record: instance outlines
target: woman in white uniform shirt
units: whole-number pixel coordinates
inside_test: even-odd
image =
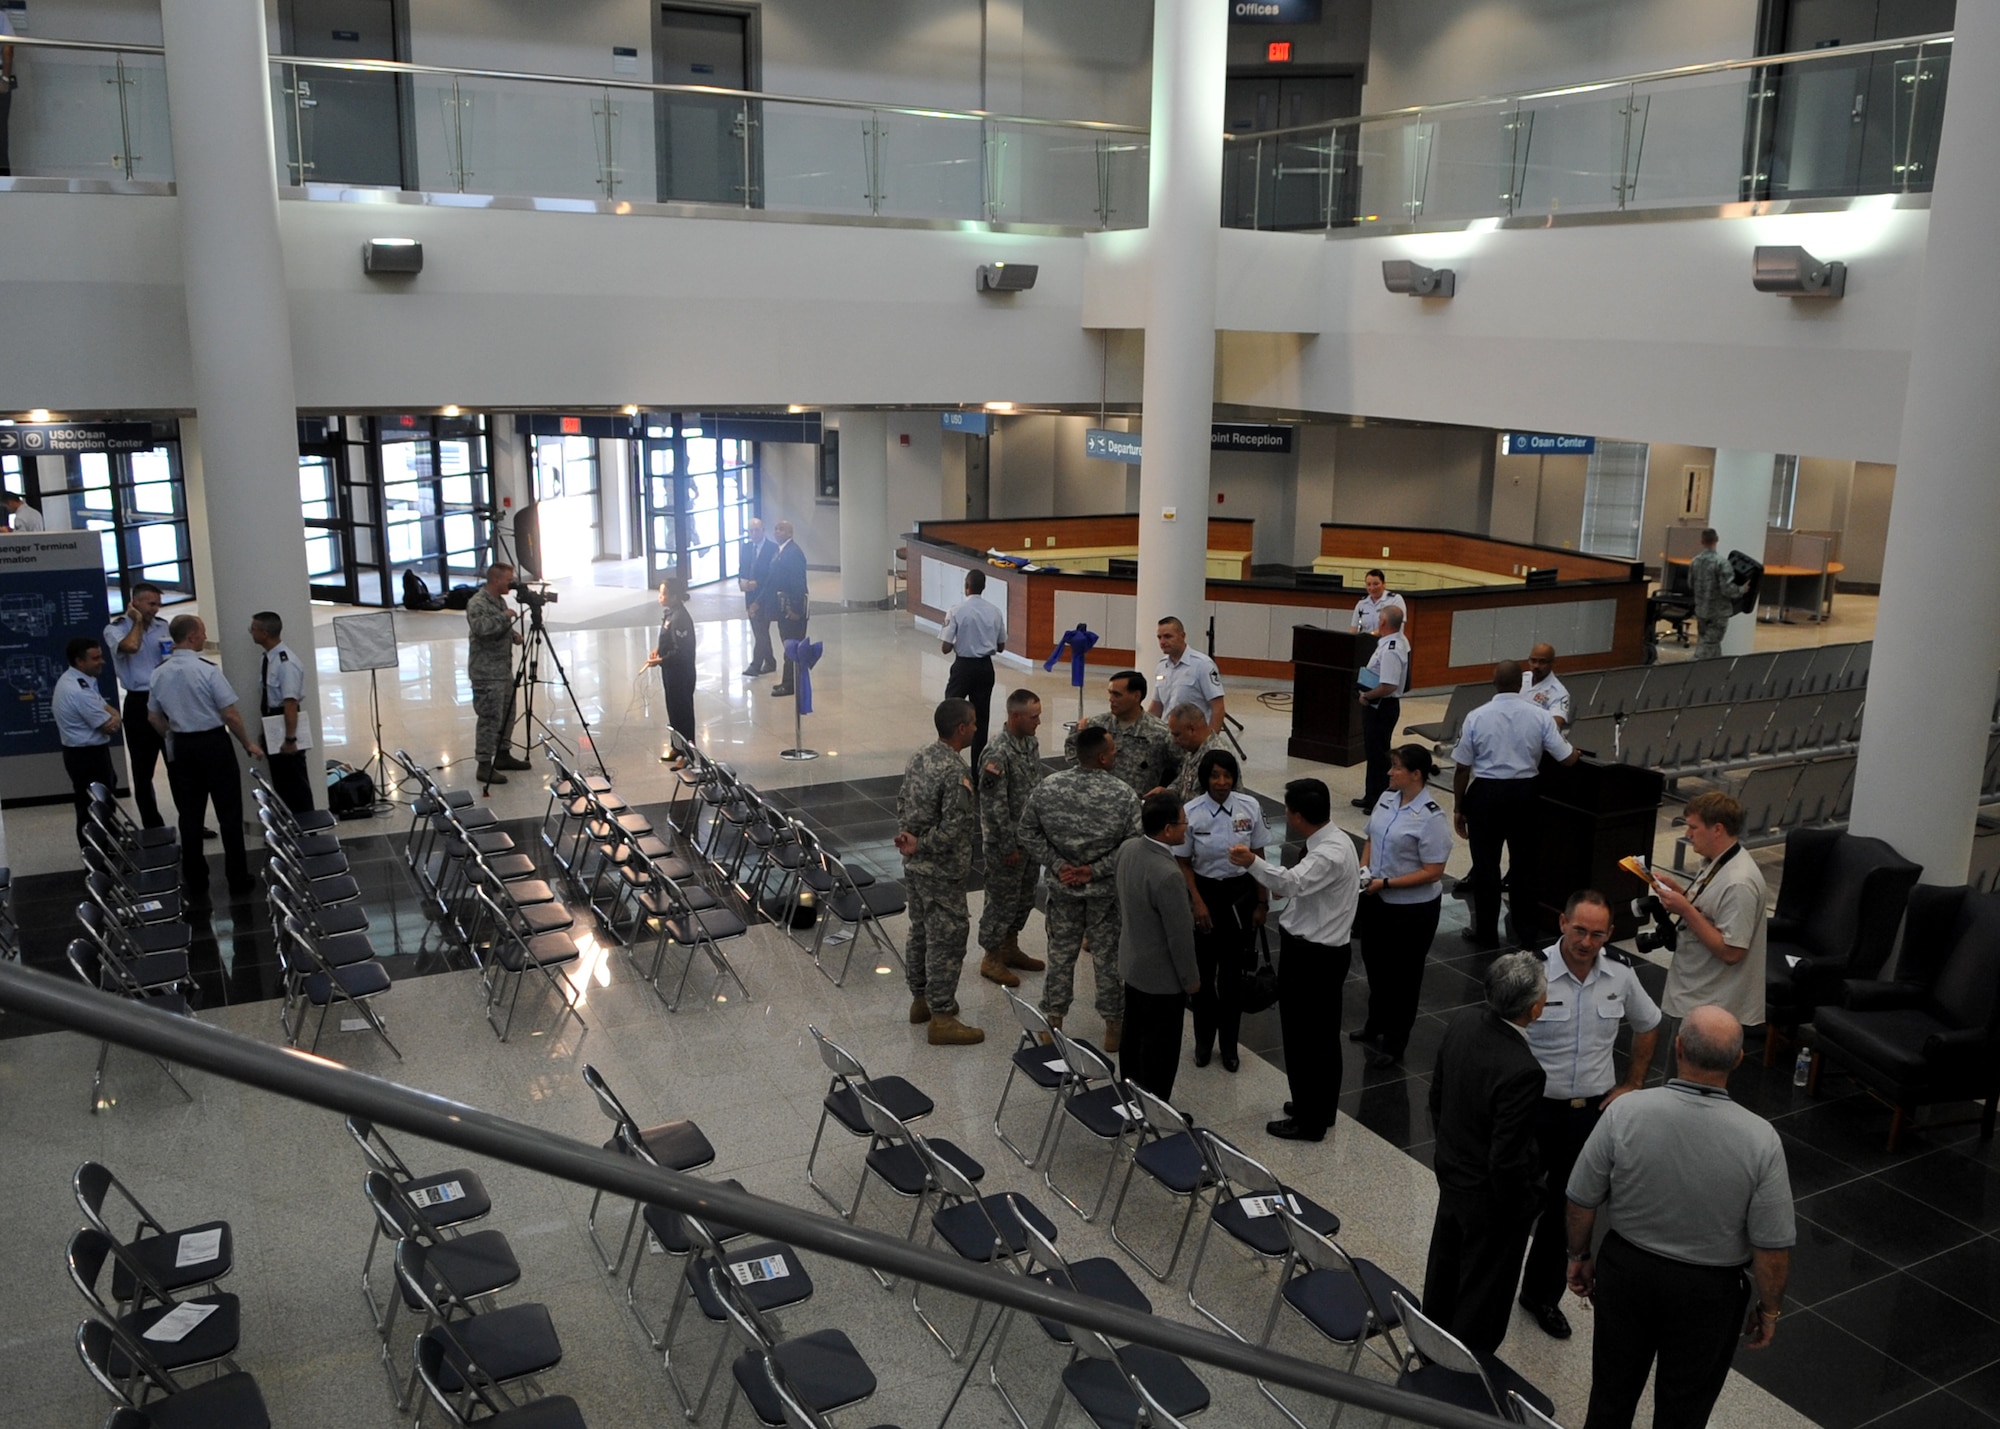
[[[1258,881],[1229,861],[1229,850],[1238,844],[1261,852],[1267,841],[1261,806],[1255,797],[1237,790],[1241,770],[1232,752],[1211,749],[1197,764],[1197,785],[1208,792],[1186,805],[1187,841],[1173,850],[1189,880],[1196,926],[1196,957],[1201,986],[1191,997],[1196,1066],[1206,1066],[1217,1046],[1225,1071],[1239,1070],[1237,1038],[1240,1015],[1240,977],[1257,931],[1266,919],[1268,893]]]
[[[1363,858],[1366,881],[1356,923],[1370,992],[1366,1022],[1349,1038],[1367,1045],[1370,1066],[1388,1066],[1400,1059],[1414,1022],[1426,956],[1439,924],[1443,870],[1450,851],[1452,830],[1449,814],[1428,791],[1428,780],[1436,771],[1431,753],[1419,744],[1405,744],[1389,753],[1389,787],[1370,812]]]

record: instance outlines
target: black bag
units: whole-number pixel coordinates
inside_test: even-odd
[[[1255,968],[1246,972],[1241,978],[1238,1001],[1241,1012],[1245,1014],[1260,1013],[1275,1005],[1279,998],[1278,974],[1271,961],[1268,935],[1265,929],[1259,928],[1257,934],[1258,963]]]
[[[444,602],[432,595],[426,583],[412,570],[405,570],[402,575],[402,605],[410,611],[434,611],[443,608]]]
[[[336,761],[329,761],[327,767],[327,809],[339,818],[346,819],[369,816],[376,801],[376,790],[372,779],[367,772]]]
[[[479,587],[474,585],[459,585],[451,588],[442,601],[443,608],[459,611],[466,610],[472,597],[477,593]]]
[[[1732,550],[1727,558],[1731,569],[1731,582],[1742,590],[1733,603],[1734,612],[1740,614],[1748,613],[1755,608],[1764,568],[1762,564],[1739,550]]]

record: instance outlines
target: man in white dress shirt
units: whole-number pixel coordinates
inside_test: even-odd
[[[65,769],[71,781],[75,803],[77,839],[81,848],[91,799],[91,784],[100,782],[109,790],[116,789],[116,776],[110,753],[111,740],[120,732],[120,715],[104,697],[100,682],[104,666],[102,645],[95,638],[84,636],[71,639],[64,650],[68,667],[57,681],[52,694],[52,710],[62,744]]]
[[[27,503],[20,493],[9,491],[3,496],[8,516],[8,529],[14,533],[39,532],[45,530],[45,521],[41,512]]]
[[[970,748],[971,766],[978,769],[988,738],[991,699],[995,681],[993,657],[1005,649],[1007,632],[1005,610],[983,596],[988,581],[984,570],[967,570],[964,584],[965,598],[949,612],[941,630],[942,652],[955,656],[948,678],[944,698],[964,698],[972,704],[976,717],[976,732]]]
[[[1153,681],[1153,697],[1148,708],[1154,716],[1162,716],[1184,703],[1198,704],[1209,711],[1208,723],[1213,732],[1224,730],[1225,697],[1218,669],[1210,657],[1199,651],[1189,649],[1184,624],[1178,617],[1168,616],[1157,622],[1157,641],[1161,654]]]

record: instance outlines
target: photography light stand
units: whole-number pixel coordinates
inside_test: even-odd
[[[334,617],[332,624],[340,670],[344,673],[368,672],[370,679],[370,715],[374,742],[371,757],[363,763],[378,794],[371,811],[381,813],[393,806],[395,796],[406,794],[407,775],[399,775],[393,782],[388,776],[389,766],[384,746],[378,676],[380,668],[397,669],[400,661],[392,611]]]

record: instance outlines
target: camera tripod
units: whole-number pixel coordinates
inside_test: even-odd
[[[609,774],[563,664],[549,637],[543,614],[547,598],[519,580],[513,588],[522,601],[527,628],[523,638],[524,656],[515,675],[497,754],[512,752],[517,710],[521,721],[522,737],[519,744],[524,757],[534,746],[551,743],[573,758],[575,752],[535,710],[536,689],[541,685],[541,659],[546,656],[555,673],[556,682],[570,705],[600,774],[609,782]]]

